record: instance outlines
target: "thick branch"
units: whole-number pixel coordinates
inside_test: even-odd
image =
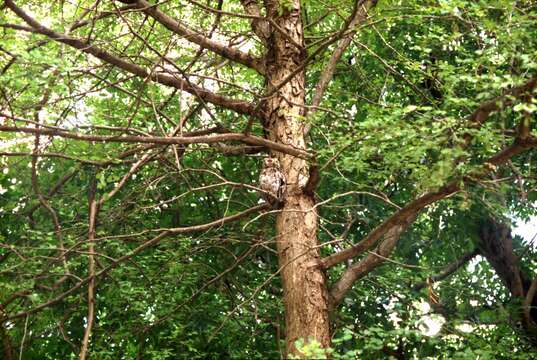
[[[537,86],[537,76],[534,76],[521,85],[507,90],[501,95],[482,104],[471,114],[469,118],[470,126],[473,128],[479,128],[487,119],[491,114],[506,108],[514,104],[515,100],[526,99],[529,97],[534,97],[532,93]],[[468,143],[471,139],[468,133],[465,137]]]
[[[442,199],[460,190],[461,181],[454,181],[433,192],[429,192],[416,199],[400,210],[392,215],[376,228],[360,242],[352,247],[327,257],[322,260],[323,267],[328,268],[362,253],[371,247],[393,227],[406,222],[414,213],[418,213],[427,206],[434,202]],[[486,102],[481,105],[470,115],[469,120],[472,127],[480,127],[493,112],[501,110],[514,103],[514,99],[527,98],[534,90],[537,86],[537,76],[532,78],[522,85],[511,89],[502,95]],[[482,177],[492,170],[498,165],[503,164],[513,156],[529,148],[536,146],[536,138],[528,138],[526,139],[517,139],[514,144],[490,158],[481,169],[463,179],[463,182],[468,182],[473,179]],[[466,140],[467,145],[472,138],[469,134]]]
[[[237,112],[241,114],[256,116],[257,112],[254,107],[249,102],[231,99],[214,93],[203,88],[193,85],[189,81],[161,73],[153,73],[138,65],[126,61],[119,57],[113,55],[100,48],[97,47],[84,40],[77,39],[65,34],[58,33],[42,25],[17,6],[12,0],[6,0],[5,3],[13,12],[31,26],[33,32],[44,35],[52,39],[70,46],[92,55],[105,62],[118,67],[128,72],[144,78],[148,78],[161,84],[173,87],[177,89],[186,91],[208,102]]]
[[[327,257],[322,260],[322,264],[324,268],[329,268],[342,262],[359,255],[371,247],[383,236],[391,229],[405,222],[428,205],[434,202],[444,198],[454,193],[459,190],[459,182],[452,182],[436,191],[427,193],[416,199],[389,217],[357,244],[340,252],[334,254]]]
[[[349,267],[335,284],[331,290],[332,306],[337,305],[356,281],[369,273],[387,258],[399,240],[400,236],[413,221],[418,214],[429,204],[447,197],[460,190],[461,185],[483,177],[498,166],[506,162],[512,157],[532,147],[537,147],[537,137],[525,140],[518,140],[511,146],[505,149],[489,159],[481,169],[462,179],[447,184],[438,191],[428,193],[415,200],[388,218],[359,243],[352,247],[323,259],[321,263],[323,267],[327,268],[358,255],[374,245],[381,237],[385,236],[385,240],[381,242],[376,251],[368,255],[358,263]]]
[[[156,5],[153,5],[144,0],[130,1],[126,1],[118,0],[121,2],[133,5],[152,17],[168,29],[205,49],[209,50],[223,57],[254,69],[263,75],[265,71],[262,60],[254,57],[249,54],[233,48],[204,36],[184,26],[158,9]]]
[[[70,160],[84,164],[94,165],[99,166],[105,166],[109,165],[114,164],[114,160],[99,161],[80,158],[68,155],[61,153],[44,153],[34,154],[27,152],[0,152],[0,156],[19,157],[24,157],[31,156],[43,158],[59,158],[63,159]],[[118,161],[119,164],[126,161]]]
[[[321,262],[324,268],[329,268],[344,261],[354,257],[362,253],[371,247],[383,236],[393,228],[408,221],[416,214],[432,203],[445,198],[459,191],[462,185],[472,182],[484,176],[493,170],[498,166],[506,162],[512,157],[519,154],[528,149],[537,146],[537,138],[533,137],[523,140],[518,140],[512,145],[487,160],[482,167],[461,179],[453,181],[445,185],[438,190],[429,192],[412,201],[400,210],[393,214],[384,221],[361,241],[357,244],[347,249],[324,258]]]
[[[339,304],[347,292],[353,285],[358,280],[364,277],[384,261],[391,253],[395,247],[401,235],[415,218],[415,214],[404,223],[399,224],[390,228],[390,230],[386,233],[385,238],[374,251],[369,254],[363,259],[347,268],[339,280],[330,288],[331,308],[333,308]]]
[[[270,36],[270,28],[269,23],[261,18],[261,11],[257,0],[241,0],[241,4],[242,4],[245,11],[248,15],[255,16],[251,21],[251,25],[254,32],[262,42],[266,45]]]
[[[533,279],[524,299],[523,306],[523,310],[525,322],[527,327],[533,331],[537,331],[537,324],[532,320],[531,313],[531,309],[534,297],[537,290],[537,276]]]
[[[238,133],[228,133],[205,136],[188,136],[188,134],[178,137],[154,137],[132,136],[112,136],[90,135],[75,133],[57,129],[41,128],[39,129],[26,127],[6,126],[1,125],[0,131],[26,133],[46,135],[85,141],[100,142],[140,143],[168,145],[205,144],[211,144],[229,141],[236,141],[255,146],[263,146],[272,150],[307,159],[312,157],[312,154],[304,150],[287,145],[268,140],[260,137]]]

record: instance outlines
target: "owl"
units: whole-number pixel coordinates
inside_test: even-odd
[[[264,192],[260,194],[269,203],[281,202],[283,198],[286,183],[284,175],[281,170],[281,167],[278,159],[271,157],[263,159],[263,167],[260,174],[259,182],[259,186]]]

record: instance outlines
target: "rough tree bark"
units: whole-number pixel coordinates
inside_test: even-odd
[[[275,153],[280,162],[287,181],[287,188],[282,208],[276,220],[277,246],[284,293],[286,332],[286,353],[297,353],[293,343],[300,338],[308,339],[313,338],[324,347],[330,346],[330,332],[328,310],[328,293],[324,274],[320,268],[317,234],[318,224],[318,215],[313,208],[315,201],[312,195],[305,193],[303,187],[308,175],[308,165],[305,160],[281,153]],[[296,45],[304,45],[303,30],[299,0],[293,0],[289,7],[284,7],[275,0],[267,2],[268,15],[279,26],[278,30],[273,29],[268,42],[268,50],[266,60],[267,94],[275,93],[264,102],[265,125],[268,139],[301,149],[305,149],[303,114],[305,99],[304,84],[305,78],[303,70],[299,72],[276,91],[279,86],[295,72],[305,59],[306,52]]]

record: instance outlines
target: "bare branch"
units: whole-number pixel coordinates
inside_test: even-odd
[[[272,150],[307,159],[312,157],[313,155],[307,151],[252,135],[247,135],[240,133],[227,133],[214,135],[200,136],[189,136],[185,133],[182,137],[154,137],[132,136],[125,135],[115,136],[85,135],[86,134],[75,133],[63,130],[42,128],[39,129],[26,127],[6,126],[1,125],[0,131],[25,133],[46,135],[85,141],[100,142],[139,143],[167,145],[206,144],[211,144],[229,141],[236,141],[255,146],[263,146]]]
[[[257,116],[254,106],[248,102],[240,100],[231,99],[214,93],[198,86],[192,85],[189,81],[161,73],[157,73],[151,72],[141,66],[131,63],[89,43],[88,41],[74,38],[66,34],[58,33],[42,25],[20,8],[11,0],[6,0],[5,3],[13,12],[31,26],[33,32],[44,35],[52,39],[70,46],[92,55],[107,63],[111,64],[131,73],[144,78],[148,78],[161,84],[173,87],[177,89],[186,91],[206,101],[243,114]]]
[[[358,6],[358,11],[356,11],[346,27],[351,30],[345,34],[337,45],[328,62],[321,74],[313,95],[311,106],[314,111],[320,104],[323,96],[329,84],[333,77],[336,67],[344,52],[351,43],[353,38],[357,31],[358,26],[366,20],[368,15],[368,10],[376,5],[377,1],[373,1],[369,0]],[[305,130],[306,134],[309,130]]]
[[[88,200],[89,210],[88,244],[88,275],[89,279],[88,286],[88,294],[87,301],[88,305],[87,322],[83,337],[81,349],[79,355],[79,360],[85,360],[87,355],[89,341],[92,331],[95,316],[95,261],[94,257],[95,249],[95,236],[96,220],[98,212],[98,205],[95,198],[96,192],[96,182],[94,177],[90,183]]]
[[[104,166],[113,164],[116,160],[110,160],[102,161],[85,159],[72,156],[61,153],[42,153],[34,154],[27,152],[0,152],[0,156],[18,157],[19,156],[21,157],[30,156],[48,158],[58,158],[63,159],[70,160],[84,164],[100,166]],[[130,162],[123,160],[118,160],[118,163]]]
[[[202,35],[180,24],[180,23],[159,10],[156,5],[153,5],[144,0],[138,0],[134,2],[130,1],[123,1],[119,0],[119,1],[133,5],[152,17],[168,29],[205,49],[209,50],[223,57],[254,69],[263,75],[265,71],[262,60],[254,57],[249,54],[220,43]]]
[[[339,280],[334,284],[330,290],[331,306],[333,308],[339,304],[347,292],[354,284],[358,280],[365,276],[383,262],[391,253],[395,247],[401,235],[413,221],[416,215],[415,213],[414,215],[408,218],[404,223],[400,223],[390,228],[386,233],[383,240],[376,249],[369,254],[363,259],[347,268]]]
[[[70,26],[70,31],[74,31],[89,24],[92,24],[98,20],[111,16],[115,15],[118,13],[115,11],[105,11],[90,19],[86,20],[81,20],[77,21]],[[129,10],[135,9],[138,7],[134,4],[130,4],[120,8],[118,9],[122,12],[125,12]]]

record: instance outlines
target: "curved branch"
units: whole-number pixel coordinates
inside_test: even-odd
[[[526,140],[518,140],[512,145],[490,158],[480,169],[461,179],[451,182],[435,192],[430,192],[413,201],[403,208],[389,217],[360,242],[353,246],[340,252],[327,257],[321,260],[321,266],[325,269],[356,256],[373,246],[376,242],[384,236],[385,240],[381,242],[377,249],[377,254],[373,252],[360,261],[346,270],[335,284],[331,290],[332,308],[342,299],[355,282],[373,270],[389,255],[396,245],[401,235],[427,205],[447,197],[459,191],[464,184],[472,182],[483,177],[514,156],[532,147],[537,147],[537,138],[530,138]]]
[[[537,326],[532,319],[531,314],[531,306],[533,302],[533,300],[537,291],[537,275],[533,280],[526,294],[523,304],[524,318],[526,322],[528,327],[534,328]]]
[[[431,192],[415,200],[388,218],[359,243],[352,247],[323,259],[321,263],[325,269],[356,256],[360,254],[375,244],[383,235],[386,239],[379,244],[376,251],[371,253],[357,263],[346,269],[340,278],[330,290],[332,307],[338,304],[355,282],[369,273],[387,258],[395,247],[401,235],[427,205],[451,195],[460,190],[462,185],[473,181],[477,178],[481,178],[512,157],[532,147],[537,147],[537,138],[531,138],[530,141],[521,140],[490,158],[480,170],[458,181],[454,181],[446,185],[437,192]]]
[[[130,1],[118,0],[121,2],[130,4],[153,18],[169,30],[181,36],[205,49],[213,52],[223,57],[254,69],[261,74],[265,73],[263,61],[249,54],[225,45],[202,35],[182,25],[177,21],[159,10],[156,5],[151,4],[145,0]]]
[[[32,27],[32,32],[44,35],[54,40],[68,45],[84,52],[90,54],[103,61],[143,78],[148,78],[163,85],[186,91],[208,102],[246,115],[257,116],[258,112],[253,105],[246,101],[233,99],[222,96],[190,83],[189,81],[160,73],[151,72],[143,67],[129,62],[89,43],[88,41],[74,38],[66,34],[58,33],[42,25],[20,8],[11,0],[5,0],[5,4],[9,8],[19,17]]]
[[[479,128],[487,119],[492,113],[502,110],[514,104],[515,100],[524,99],[535,96],[531,93],[537,88],[537,76],[534,76],[521,85],[508,89],[501,95],[483,103],[470,115],[469,120],[471,128]],[[465,136],[468,143],[471,139],[469,134],[465,135]]]
[[[322,259],[321,263],[324,269],[329,268],[344,261],[359,255],[371,247],[383,236],[393,228],[406,222],[429,205],[437,201],[448,197],[459,191],[464,184],[473,182],[477,179],[481,178],[497,168],[500,165],[506,162],[512,157],[521,153],[530,148],[537,147],[537,138],[533,137],[525,140],[519,140],[510,146],[488,159],[480,169],[460,179],[451,182],[445,185],[438,190],[429,192],[412,201],[400,210],[391,215],[361,241],[357,244],[349,248]]]
[[[490,172],[495,170],[497,166],[504,163],[514,156],[530,148],[537,146],[537,138],[517,138],[514,144],[485,161],[481,169],[469,174],[461,179],[450,182],[436,191],[429,192],[412,201],[406,206],[389,217],[357,244],[347,249],[324,258],[322,264],[324,268],[328,268],[358,255],[370,248],[393,227],[406,222],[415,214],[419,212],[432,203],[445,198],[459,191],[462,185],[484,176]],[[492,113],[501,110],[514,103],[514,99],[527,98],[528,94],[532,94],[537,85],[537,77],[536,75],[520,86],[511,89],[500,96],[486,102],[481,105],[470,115],[469,120],[472,127],[480,127]],[[469,144],[471,138],[470,134],[465,143]]]
[[[401,209],[390,216],[365,237],[363,240],[351,247],[322,259],[322,266],[326,269],[361,254],[372,246],[391,229],[403,223],[430,204],[446,197],[458,191],[460,182],[452,182],[436,191],[427,193],[411,202]]]
[[[344,297],[348,290],[350,290],[356,281],[364,277],[382,263],[391,253],[395,247],[401,235],[413,221],[416,215],[415,214],[405,222],[397,225],[391,228],[384,237],[385,238],[374,251],[369,254],[363,259],[356,263],[348,267],[338,281],[334,284],[330,290],[330,305],[332,309],[339,304]]]

